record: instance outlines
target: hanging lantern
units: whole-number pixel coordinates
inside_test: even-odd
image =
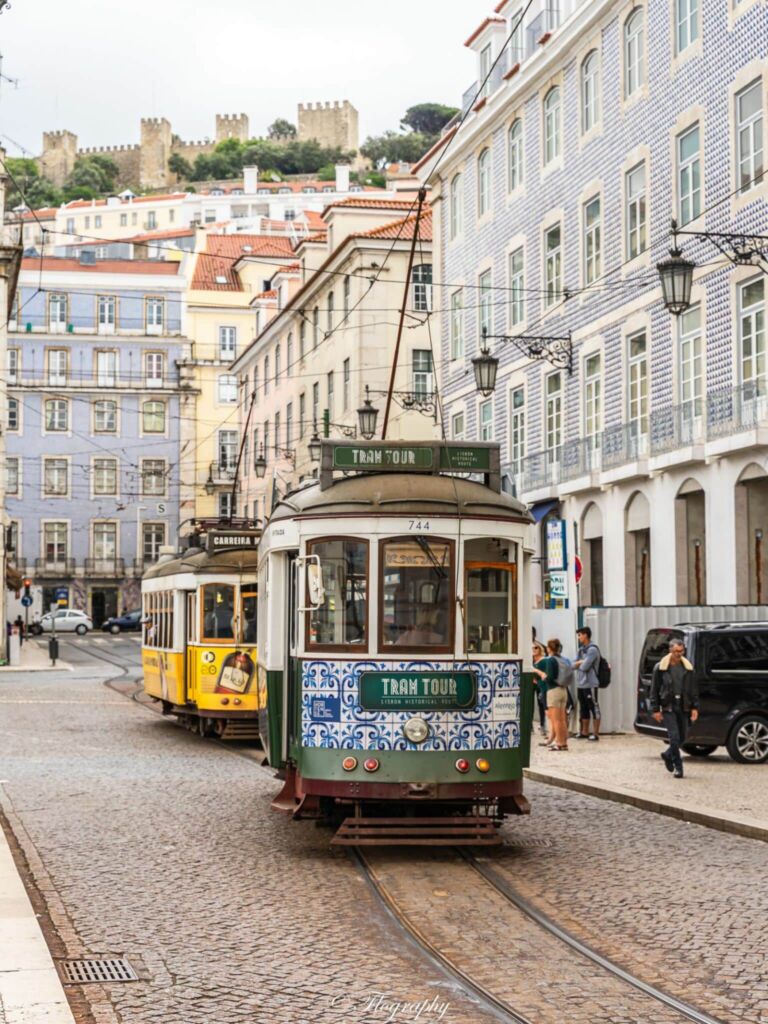
[[[267,465],[267,461],[264,454],[263,446],[261,446],[258,455],[254,460],[254,467],[257,478],[261,479],[265,476]]]
[[[312,437],[308,443],[308,448],[310,460],[317,463],[320,459],[321,451],[321,441],[318,435],[316,424],[315,425],[314,432]]]
[[[695,264],[683,257],[680,249],[674,248],[670,251],[669,257],[656,265],[661,285],[664,304],[667,310],[674,315],[680,315],[690,307],[693,276]]]
[[[206,495],[211,496],[215,493],[215,486],[211,470],[209,470],[209,474],[207,479],[204,485],[204,488]]]
[[[488,349],[486,338],[487,332],[483,327],[483,340],[480,356],[472,359],[475,378],[476,388],[483,397],[488,397],[495,390],[499,361],[497,357],[491,355]]]
[[[368,387],[366,385],[366,397],[362,406],[357,410],[359,421],[359,427],[361,435],[367,440],[373,438],[376,432],[376,428],[378,413],[378,409],[373,406],[370,400]]]

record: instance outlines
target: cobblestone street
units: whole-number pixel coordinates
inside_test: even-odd
[[[51,920],[46,933],[54,956],[126,956],[140,974],[140,982],[68,987],[78,1024],[226,1024],[385,1021],[389,1013],[375,994],[403,1003],[449,1004],[440,1020],[483,1024],[494,1019],[415,949],[385,915],[347,854],[329,849],[330,830],[290,821],[268,809],[279,784],[251,758],[190,734],[102,683],[117,673],[104,659],[137,663],[139,646],[129,639],[63,643],[72,671],[4,676],[0,684],[0,774],[3,812],[29,868],[39,910],[43,901]],[[725,1021],[768,1022],[768,990],[762,967],[768,934],[765,845],[541,785],[528,786],[534,814],[505,824],[507,847],[489,858],[525,895],[598,949],[642,977]],[[375,856],[382,873],[401,865],[391,880],[400,901],[449,946],[459,935],[468,951],[466,966],[540,1024],[562,1021],[676,1022],[679,1017],[639,993],[620,991],[565,947],[536,936],[534,926],[483,892],[477,876],[446,853],[434,858],[383,852]]]

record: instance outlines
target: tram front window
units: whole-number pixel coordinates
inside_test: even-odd
[[[465,548],[466,591],[465,605],[466,613],[466,648],[468,653],[483,654],[508,654],[516,651],[517,635],[516,619],[517,599],[517,565],[509,561],[506,547],[502,549],[498,541],[490,539],[466,541]],[[513,559],[516,553],[515,546],[511,544],[511,552]]]
[[[241,614],[242,630],[243,634],[242,639],[245,644],[255,644],[257,637],[257,594],[254,592],[244,592],[241,598],[242,616]]]
[[[234,640],[235,592],[235,585],[225,584],[208,584],[203,587],[203,640]]]
[[[452,645],[453,605],[453,542],[419,537],[415,538],[400,538],[382,542],[381,549],[382,583],[382,614],[381,642],[383,648],[396,647],[431,650],[450,650]]]
[[[308,545],[308,555],[319,557],[321,568],[324,597],[321,605],[309,612],[308,644],[312,647],[338,647],[354,645],[356,649],[364,648],[367,643],[367,605],[368,545],[365,541],[350,539],[334,539],[314,542]]]

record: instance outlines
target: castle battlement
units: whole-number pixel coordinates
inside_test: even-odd
[[[78,157],[99,154],[109,154],[130,153],[138,151],[141,147],[137,144],[127,144],[125,145],[105,146],[81,148],[77,150]]]
[[[147,118],[141,118],[141,126],[164,126],[166,125],[170,127],[170,123],[167,118],[161,117],[149,117]]]

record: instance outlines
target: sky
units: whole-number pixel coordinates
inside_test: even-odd
[[[360,112],[360,138],[394,128],[409,105],[430,100],[455,105],[476,77],[474,56],[462,43],[491,10],[494,0],[388,0],[376,5],[355,0],[295,0],[279,2],[258,0],[133,0],[129,5],[105,0],[12,0],[12,7],[0,14],[0,49],[3,74],[19,80],[18,89],[3,80],[0,84],[0,142],[11,155],[21,155],[19,146],[38,156],[44,131],[65,128],[77,133],[80,147],[138,143],[141,116],[166,116],[175,132],[188,142],[213,135],[215,113],[247,113],[252,135],[260,135],[277,116],[295,122],[298,102],[348,99]]]

